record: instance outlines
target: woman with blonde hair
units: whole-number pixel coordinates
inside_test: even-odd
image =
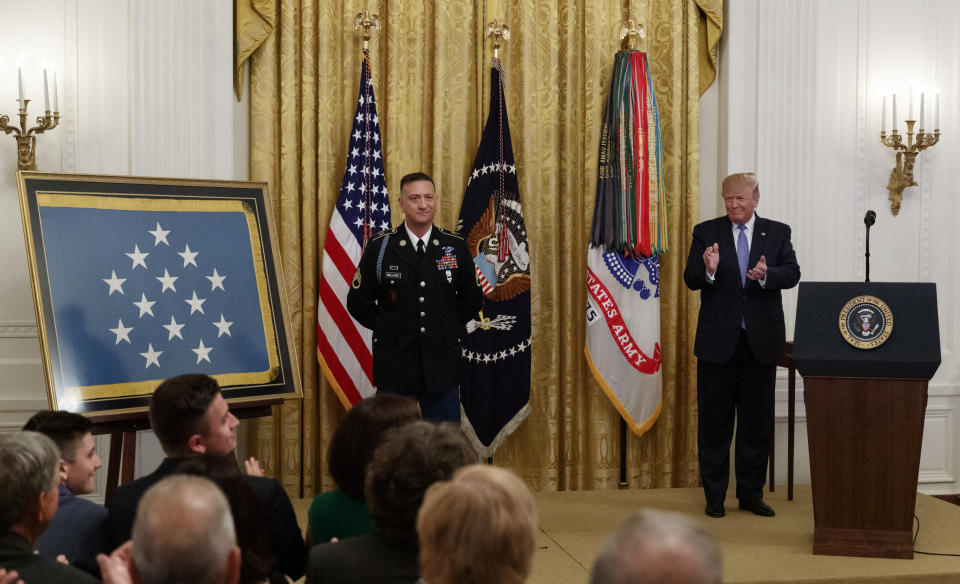
[[[523,481],[510,471],[489,465],[471,465],[458,470],[451,480],[436,483],[428,489],[417,518],[417,527],[420,543],[419,560],[422,584],[519,584],[525,581],[530,572],[537,528],[537,511],[532,495]]]

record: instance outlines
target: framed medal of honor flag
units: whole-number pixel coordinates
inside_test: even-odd
[[[302,397],[295,347],[287,322],[286,298],[272,213],[265,183],[165,179],[19,172],[18,184],[25,239],[50,408],[98,415],[147,410],[150,394],[166,378],[186,373],[204,373],[216,378],[226,398],[233,402]]]

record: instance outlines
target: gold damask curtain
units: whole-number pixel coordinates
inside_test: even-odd
[[[663,414],[648,434],[628,437],[628,479],[632,488],[697,485],[695,361],[691,351],[698,299],[684,288],[681,276],[689,236],[698,216],[698,98],[713,78],[722,19],[722,0],[595,0],[573,4],[564,0],[450,2],[443,0],[374,1],[364,5],[342,0],[237,0],[247,14],[255,4],[259,20],[276,25],[250,59],[250,179],[268,181],[277,221],[283,263],[303,377],[305,400],[276,407],[274,417],[251,423],[249,450],[295,495],[309,496],[332,485],[324,463],[328,441],[344,412],[316,363],[316,303],[323,238],[342,178],[360,71],[360,40],[352,25],[360,7],[379,14],[381,27],[371,42],[374,83],[395,223],[402,220],[395,200],[400,176],[420,169],[434,175],[441,200],[437,223],[453,229],[486,114],[491,50],[483,41],[484,24],[498,16],[511,26],[511,39],[501,51],[520,188],[532,250],[533,370],[531,384],[532,414],[496,453],[495,462],[518,472],[535,490],[614,488],[619,472],[619,416],[590,375],[584,357],[586,251],[594,198],[599,131],[621,24],[631,17],[646,24],[647,46],[660,110],[670,219],[669,252],[662,260]],[[238,54],[259,42],[248,28],[237,22]]]

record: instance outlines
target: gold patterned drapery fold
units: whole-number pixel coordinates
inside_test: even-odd
[[[497,452],[495,462],[519,472],[535,490],[615,488],[619,472],[619,416],[590,374],[584,358],[586,252],[595,193],[599,132],[621,23],[631,17],[646,24],[646,44],[660,110],[671,251],[661,259],[661,314],[663,361],[663,413],[653,429],[641,437],[628,436],[628,480],[632,488],[697,485],[695,361],[691,352],[698,300],[682,285],[683,252],[698,215],[698,105],[702,60],[715,46],[721,22],[720,0],[598,0],[577,5],[561,0],[377,2],[361,6],[341,0],[277,0],[276,28],[251,59],[250,179],[268,181],[276,215],[284,270],[303,375],[304,401],[276,407],[274,417],[250,423],[249,450],[294,494],[309,496],[333,485],[325,470],[326,446],[344,410],[316,366],[316,310],[321,248],[343,173],[360,72],[361,40],[353,30],[354,17],[363,6],[380,15],[381,28],[371,39],[372,68],[394,224],[402,220],[396,201],[400,176],[419,169],[434,175],[440,199],[437,224],[454,228],[487,108],[491,47],[483,40],[484,23],[499,17],[511,27],[511,39],[501,50],[507,102],[525,216],[533,254],[531,415]],[[716,28],[704,35],[705,22]]]
[[[276,9],[276,0],[236,0],[234,10],[234,89],[237,100],[241,100],[242,94],[244,65],[249,58],[269,36],[274,29]]]

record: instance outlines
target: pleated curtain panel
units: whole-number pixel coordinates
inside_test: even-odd
[[[357,99],[362,46],[353,21],[362,7],[380,17],[370,43],[371,66],[393,222],[403,221],[397,203],[400,176],[420,169],[434,176],[440,201],[436,224],[454,230],[489,107],[491,44],[484,36],[487,23],[497,17],[509,25],[511,38],[500,50],[507,108],[531,257],[531,413],[495,452],[494,462],[517,472],[535,490],[615,489],[619,478],[620,414],[594,379],[584,356],[587,256],[596,187],[600,134],[621,27],[630,18],[645,25],[647,59],[658,106],[662,148],[662,175],[669,229],[665,233],[666,254],[660,256],[660,296],[662,399],[660,417],[642,436],[627,433],[627,479],[631,488],[684,487],[698,485],[696,387],[696,361],[691,353],[699,300],[682,285],[682,270],[692,228],[698,221],[698,99],[715,78],[717,47],[722,29],[722,0],[613,0],[383,1],[364,6],[342,0],[235,0],[236,92],[242,94],[244,66],[249,62],[250,179],[269,183],[297,347],[305,399],[275,407],[274,416],[250,422],[248,451],[295,496],[308,497],[334,485],[326,469],[326,448],[345,410],[317,363],[317,312],[320,260],[328,223],[340,189]]]

